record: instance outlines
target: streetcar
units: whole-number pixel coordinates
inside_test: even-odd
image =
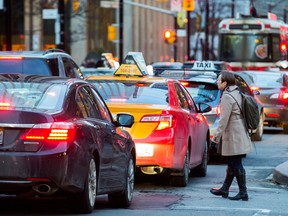
[[[275,63],[280,60],[287,60],[288,32],[288,25],[282,21],[277,19],[276,15],[269,13],[267,18],[254,17],[241,15],[237,18],[231,18],[223,19],[219,24],[219,45],[218,56],[219,60],[229,62],[231,65],[233,71],[246,70],[264,70],[271,67],[276,67]]]

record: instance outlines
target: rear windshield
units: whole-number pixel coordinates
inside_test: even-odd
[[[218,87],[215,85],[207,83],[192,83],[190,82],[186,87],[188,91],[191,95],[196,103],[203,102],[208,104],[217,100],[217,98],[219,91]]]
[[[151,104],[168,105],[168,88],[166,83],[155,83],[157,84],[133,82],[121,81],[112,80],[108,81],[99,80],[95,81],[91,81],[96,87],[99,92],[105,101],[106,102],[120,103],[141,104]],[[153,95],[153,97],[150,96]]]
[[[30,59],[26,59],[28,58],[22,59],[15,59],[5,58],[0,60],[0,73],[7,73],[12,74],[10,73],[16,74],[14,73],[25,74],[44,75],[52,76],[51,75],[51,73],[49,69],[45,60],[43,59],[34,59],[36,58]]]
[[[66,91],[66,86],[62,85],[58,85],[49,83],[35,83],[13,82],[7,82],[2,81],[0,84],[0,106],[3,110],[4,108],[9,109],[22,109],[32,110],[30,109],[39,110],[44,110],[51,111],[49,110],[57,111],[62,109],[62,105],[64,100],[64,96]]]
[[[255,85],[259,87],[264,88],[282,87],[284,81],[283,78],[283,74],[281,73],[274,73],[268,74],[270,73],[265,74],[259,73],[248,74],[251,76]]]

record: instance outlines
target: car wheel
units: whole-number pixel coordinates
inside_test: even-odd
[[[181,173],[181,176],[172,176],[171,182],[172,186],[182,187],[186,187],[188,185],[190,173],[190,155],[188,147],[187,149],[184,161],[184,167]]]
[[[95,205],[96,197],[97,181],[97,177],[96,166],[94,158],[91,158],[89,165],[88,173],[87,173],[83,192],[75,194],[71,197],[73,202],[72,203],[72,208],[76,211],[82,213],[91,213],[93,210]]]
[[[132,201],[134,188],[135,176],[135,166],[134,162],[133,157],[131,154],[129,159],[127,167],[126,180],[126,185],[124,191],[119,193],[114,193],[108,194],[108,199],[110,204],[115,207],[129,207]]]
[[[288,134],[288,124],[286,123],[284,124],[283,125],[283,132],[284,134]]]
[[[208,146],[207,141],[206,141],[204,150],[202,163],[197,167],[196,166],[195,173],[196,175],[200,177],[205,177],[207,173],[207,169],[208,159],[209,155],[208,157]]]
[[[252,135],[252,140],[255,141],[261,141],[262,139],[264,127],[264,120],[263,113],[261,113],[260,117],[259,124],[256,130],[256,133]]]

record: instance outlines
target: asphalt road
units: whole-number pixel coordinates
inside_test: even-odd
[[[255,143],[256,151],[248,155],[244,160],[244,164],[247,174],[247,184],[249,196],[249,201],[233,201],[214,196],[209,191],[210,188],[220,186],[223,180],[225,172],[225,164],[218,161],[211,162],[208,167],[208,172],[206,177],[202,178],[192,176],[187,187],[183,188],[171,187],[166,179],[153,177],[137,179],[135,187],[134,197],[132,205],[126,209],[114,209],[109,206],[107,196],[98,196],[95,209],[91,215],[104,216],[141,216],[154,215],[161,216],[212,215],[254,216],[267,215],[272,216],[287,215],[288,188],[274,183],[272,177],[273,170],[277,165],[282,163],[288,159],[288,145],[287,141],[288,135],[284,135],[281,130],[273,128],[266,130],[262,141]],[[72,215],[65,201],[61,199],[51,200],[44,199],[30,200],[18,200],[13,197],[9,197],[1,196],[0,201],[1,215]],[[236,182],[234,182],[229,193],[234,196],[238,191]]]

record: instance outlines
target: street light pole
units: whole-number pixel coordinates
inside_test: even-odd
[[[192,60],[190,56],[191,42],[190,43],[191,28],[191,12],[189,11],[187,11],[187,55],[186,53],[187,57],[187,60]]]
[[[124,12],[124,2],[125,1],[121,0],[119,2],[119,63],[121,64],[123,60],[123,22],[124,18],[123,20]]]
[[[205,34],[204,55],[204,60],[208,60],[209,58],[209,21],[210,23],[209,18],[209,0],[206,0],[206,10],[205,25]]]

